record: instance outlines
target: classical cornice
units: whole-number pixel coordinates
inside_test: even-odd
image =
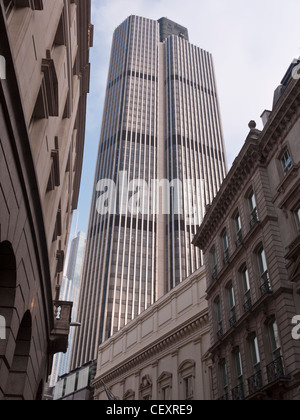
[[[203,250],[206,251],[213,237],[226,217],[228,212],[239,193],[251,177],[255,170],[260,166],[266,167],[270,161],[278,151],[278,146],[285,138],[300,116],[300,80],[294,80],[292,78],[272,112],[267,123],[262,132],[251,127],[251,129],[244,146],[234,163],[219,192],[212,204],[205,217],[203,222],[194,239],[193,244]]]
[[[143,350],[122,362],[111,372],[102,377],[96,378],[94,382],[95,388],[98,389],[103,386],[101,381],[108,383],[120,377],[133,369],[136,370],[141,363],[143,363],[159,354],[163,351],[166,351],[170,347],[194,333],[198,331],[198,332],[209,326],[209,320],[208,311],[205,310],[198,316],[169,335],[161,339],[150,347]]]

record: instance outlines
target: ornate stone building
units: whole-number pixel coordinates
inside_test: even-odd
[[[207,287],[211,337],[211,353],[213,360],[213,399],[253,400],[258,399],[300,399],[300,341],[292,338],[293,319],[300,311],[300,185],[299,181],[300,159],[299,137],[300,129],[300,80],[292,77],[293,64],[286,74],[274,97],[273,111],[265,111],[262,117],[265,125],[262,132],[256,129],[256,124],[252,121],[249,126],[251,130],[242,149],[216,198],[207,213],[193,243],[204,251],[208,282]]]
[[[115,397],[121,400],[202,400],[211,399],[210,372],[211,361],[208,356],[208,351],[210,342],[207,303],[205,299],[205,291],[206,281],[204,268],[201,268],[181,284],[171,291],[106,342],[100,346],[99,353],[94,395],[96,400],[107,400],[107,395],[103,383]]]
[[[41,399],[43,386],[51,370],[53,354],[67,349],[72,303],[58,301],[65,253],[68,240],[73,211],[77,205],[81,175],[85,131],[86,99],[89,88],[89,48],[92,44],[93,29],[90,23],[90,1],[68,0],[0,0],[0,45],[1,65],[5,64],[5,72],[1,70],[0,91],[0,316],[5,322],[5,337],[0,336],[0,399]]]

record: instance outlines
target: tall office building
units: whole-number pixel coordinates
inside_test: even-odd
[[[73,302],[72,319],[73,323],[77,321],[77,314],[79,297],[81,277],[83,267],[85,247],[86,247],[86,234],[80,231],[74,238],[71,243],[71,246],[66,274],[63,278],[61,289],[60,298],[61,301],[68,301]],[[55,355],[51,377],[49,382],[51,387],[55,385],[59,377],[69,372],[70,359],[72,346],[74,337],[74,329],[72,328],[69,335],[69,346],[66,353],[59,353]]]
[[[187,29],[165,18],[156,21],[130,15],[114,32],[95,180],[95,190],[92,200],[79,314],[82,327],[76,338],[72,364],[73,368],[95,358],[99,344],[107,339],[167,292],[186,278],[201,265],[201,252],[190,245],[206,207],[216,194],[226,174],[226,166],[212,55],[190,43]]]

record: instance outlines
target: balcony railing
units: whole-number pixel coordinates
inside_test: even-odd
[[[285,376],[282,357],[279,358],[275,360],[267,366],[267,374],[269,383],[271,383],[277,380],[277,379],[284,378]]]
[[[232,390],[232,399],[235,401],[240,400],[244,400],[245,398],[244,387],[243,383],[242,383],[237,386],[237,387]]]
[[[252,377],[251,376],[248,380],[249,394],[252,395],[261,390],[263,386],[262,373],[261,371],[257,371]]]
[[[253,306],[251,297],[250,297],[243,306],[245,313],[249,312],[252,308],[252,306]]]

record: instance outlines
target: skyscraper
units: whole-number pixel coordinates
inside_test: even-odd
[[[73,368],[96,357],[98,345],[116,332],[168,291],[186,278],[201,265],[201,253],[190,245],[203,216],[206,205],[212,201],[226,174],[226,163],[212,58],[210,54],[190,43],[187,29],[165,18],[157,21],[131,15],[114,32],[95,180],[95,190],[92,200],[79,313],[82,328],[77,334],[72,361]]]
[[[68,265],[66,274],[63,278],[60,296],[60,301],[69,301],[73,302],[72,319],[73,323],[77,321],[77,313],[79,297],[81,276],[83,267],[85,247],[86,245],[86,234],[80,231],[74,238],[71,243]],[[69,347],[67,353],[59,353],[55,355],[54,359],[52,372],[50,380],[50,386],[54,386],[59,376],[61,376],[69,372],[71,350],[74,337],[74,329],[72,328],[69,335]]]

